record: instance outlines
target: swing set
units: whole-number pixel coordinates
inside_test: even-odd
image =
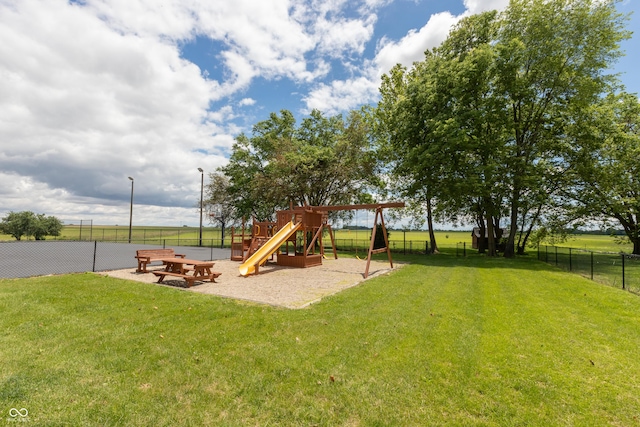
[[[328,222],[328,212],[333,211],[356,210],[370,210],[375,209],[376,213],[372,230],[364,278],[368,277],[370,263],[372,255],[386,252],[391,268],[393,264],[383,214],[383,208],[401,208],[405,206],[404,202],[387,203],[325,206],[302,206],[276,212],[276,222],[256,222],[254,218],[251,235],[245,234],[245,226],[242,227],[242,234],[237,235],[232,228],[232,247],[231,260],[242,261],[240,271],[241,275],[257,274],[260,267],[277,252],[277,265],[304,268],[322,265],[322,260],[325,256],[322,235],[326,228],[331,239],[334,258],[338,259],[333,230]],[[384,239],[384,247],[373,249],[379,220]]]

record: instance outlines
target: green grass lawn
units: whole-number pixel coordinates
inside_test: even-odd
[[[0,418],[11,422],[10,408],[28,408],[30,425],[160,426],[195,425],[320,425],[369,426],[373,425],[552,426],[638,425],[640,401],[640,297],[608,287],[529,259],[505,260],[472,256],[461,258],[444,255],[408,258],[414,263],[386,277],[375,278],[303,310],[289,310],[233,301],[171,288],[85,274],[0,281],[0,361]]]

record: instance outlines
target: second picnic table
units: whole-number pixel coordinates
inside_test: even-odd
[[[158,283],[162,282],[166,276],[171,276],[183,278],[189,287],[196,281],[208,281],[215,282],[215,278],[221,275],[221,273],[210,271],[214,264],[212,261],[201,261],[175,257],[173,258],[162,258],[161,260],[165,266],[165,270],[159,270],[153,271],[153,274],[159,277]]]

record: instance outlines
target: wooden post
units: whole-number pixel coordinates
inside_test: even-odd
[[[390,263],[390,267],[393,268],[392,256],[390,251],[386,229],[384,222],[382,211],[383,208],[380,205],[376,210],[376,214],[374,220],[370,245],[368,254],[366,267],[364,275],[365,280],[368,276],[371,258],[373,254],[381,253],[387,251],[388,259]],[[375,238],[377,227],[378,215],[380,218],[385,245],[385,248],[374,249]]]
[[[328,223],[326,226],[328,228],[329,234],[331,240],[334,257],[336,259],[338,259],[337,252],[334,235],[331,227]]]

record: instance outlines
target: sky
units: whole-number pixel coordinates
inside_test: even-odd
[[[506,7],[508,0],[51,0],[0,0],[0,218],[11,212],[29,211],[52,215],[68,223],[91,220],[95,225],[129,225],[131,191],[133,186],[133,225],[198,226],[201,174],[197,168],[203,168],[205,185],[208,174],[227,163],[236,136],[242,132],[249,134],[254,124],[283,109],[291,110],[299,120],[315,108],[330,116],[377,102],[380,77],[398,63],[409,66],[423,58],[424,51],[442,43],[454,23],[467,15]],[[627,54],[614,67],[629,92],[640,93],[640,84],[633,74],[640,66],[635,35],[621,47]],[[638,0],[625,0],[617,5],[620,13],[638,11]],[[632,15],[627,29],[639,33],[640,17]]]

